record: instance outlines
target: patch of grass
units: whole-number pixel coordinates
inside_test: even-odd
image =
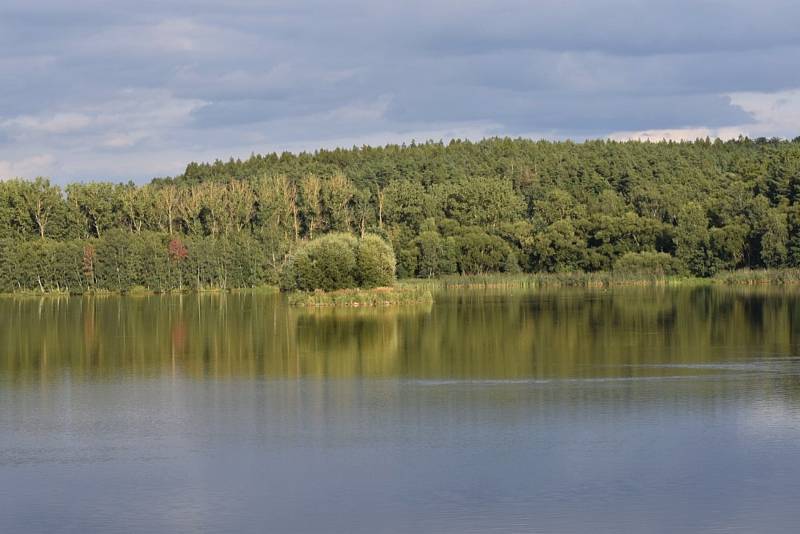
[[[40,298],[44,297],[55,298],[62,298],[70,296],[70,292],[63,290],[46,290],[43,292],[39,290],[20,290],[8,293],[0,293],[0,296],[8,298]]]
[[[733,271],[718,273],[714,278],[714,282],[730,285],[787,285],[800,284],[800,269],[786,268],[788,269],[760,269],[756,270],[744,269]]]
[[[347,289],[328,292],[321,291],[309,292],[293,292],[289,294],[288,300],[291,305],[303,307],[371,307],[392,306],[432,302],[433,297],[429,288],[413,285],[407,285],[403,284],[396,287],[383,287],[371,289]]]
[[[711,278],[701,278],[689,276],[654,274],[640,274],[613,272],[578,272],[515,274],[454,275],[438,278],[403,280],[404,285],[434,289],[481,288],[501,289],[506,288],[547,288],[570,287],[596,288],[619,287],[653,287],[700,286],[716,284],[733,285],[800,285],[800,269],[788,268],[786,269],[768,269],[756,270],[744,269],[719,273]]]
[[[663,286],[696,285],[710,284],[712,280],[689,277],[657,275],[625,274],[609,272],[597,272],[593,273],[579,272],[562,273],[504,274],[466,275],[445,276],[437,279],[415,280],[408,280],[403,283],[432,289],[487,288],[499,289],[506,288],[541,288],[574,287],[596,288],[626,286]]]

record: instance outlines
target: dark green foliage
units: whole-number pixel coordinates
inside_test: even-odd
[[[335,233],[327,235],[310,241],[301,246],[289,258],[283,270],[281,278],[281,288],[285,290],[298,290],[307,291],[319,289],[330,291],[338,289],[357,287],[356,258],[356,251],[358,244],[352,235]]]
[[[456,239],[458,254],[458,269],[461,274],[480,274],[488,272],[515,272],[519,271],[517,260],[510,247],[502,238],[487,233],[478,228],[473,227],[466,230],[461,236]]]
[[[701,277],[736,269],[800,267],[800,141],[738,139],[730,142],[659,143],[592,141],[581,143],[499,139],[331,150],[313,153],[255,156],[244,160],[188,165],[183,175],[142,185],[101,183],[73,184],[62,189],[46,180],[0,180],[0,290],[126,290],[139,286],[156,291],[245,287],[277,283],[285,262],[296,263],[304,242],[334,232],[380,235],[392,245],[399,277],[431,277],[456,273],[607,271],[670,256],[688,273]],[[327,285],[366,283],[345,269],[316,275]],[[178,238],[188,253],[178,262],[170,256],[168,245]],[[94,250],[87,276],[84,253],[87,246]]]
[[[417,269],[415,274],[419,277],[424,278],[456,273],[458,266],[457,260],[458,252],[458,244],[453,237],[442,237],[437,230],[425,230],[414,241],[416,248]]]
[[[614,273],[629,275],[675,276],[684,274],[685,268],[679,260],[665,253],[657,252],[629,252],[617,259],[613,268]]]
[[[319,289],[327,291],[360,287],[369,288],[390,286],[394,283],[395,259],[391,246],[378,236],[369,234],[358,240],[350,234],[334,233],[310,241],[300,246],[288,259],[281,274],[281,288],[285,290],[313,291]]]

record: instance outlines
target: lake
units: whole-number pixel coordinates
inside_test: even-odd
[[[440,292],[432,304],[405,309],[291,310],[282,295],[247,293],[146,297],[0,299],[0,533],[154,533],[167,532],[386,533],[540,532],[551,533],[798,532],[800,507],[800,290],[701,288],[524,291],[461,290]]]

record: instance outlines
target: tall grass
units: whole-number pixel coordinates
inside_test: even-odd
[[[453,275],[438,278],[402,280],[402,284],[433,289],[478,288],[546,288],[569,287],[599,288],[614,287],[651,287],[698,286],[719,284],[730,285],[783,285],[800,284],[800,269],[772,269],[756,270],[742,269],[734,271],[719,273],[711,278],[700,278],[688,276],[633,274],[613,272],[574,272],[552,273],[512,274]]]
[[[786,269],[758,269],[756,270],[744,269],[716,274],[714,281],[729,285],[787,285],[800,284],[800,269],[794,268],[788,268]]]
[[[531,288],[574,287],[599,288],[617,286],[668,286],[709,284],[711,280],[687,277],[655,275],[651,276],[602,272],[588,273],[584,272],[570,272],[564,273],[502,274],[466,275],[447,276],[436,279],[414,280],[403,280],[404,284],[414,285],[433,289],[478,288]]]
[[[328,292],[321,291],[309,292],[291,292],[288,297],[290,305],[306,307],[374,307],[426,303],[432,302],[433,297],[430,289],[414,284],[401,284],[395,287],[389,288],[359,289],[347,289]]]

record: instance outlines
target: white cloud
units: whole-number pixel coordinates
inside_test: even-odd
[[[208,103],[198,99],[175,98],[168,90],[142,90],[126,89],[104,101],[87,105],[74,110],[57,111],[51,114],[17,116],[0,122],[0,130],[6,130],[13,139],[23,139],[28,146],[40,145],[77,147],[83,150],[94,148],[120,148],[129,147],[145,140],[156,140],[168,135],[170,131],[185,124],[193,112]]]
[[[800,134],[800,89],[794,89],[770,93],[758,92],[741,92],[729,94],[732,104],[740,107],[752,115],[755,120],[753,124],[747,126],[749,135],[753,137],[764,136],[775,136],[794,137]]]
[[[384,95],[371,102],[364,102],[349,104],[335,109],[325,114],[326,118],[347,121],[376,121],[384,118],[392,101],[391,95]]]
[[[699,127],[691,127],[671,129],[653,129],[638,131],[623,131],[610,133],[607,138],[616,140],[665,141],[684,141],[707,137],[711,138],[730,139],[746,136],[751,138],[776,136],[790,139],[800,135],[800,89],[773,92],[739,92],[726,95],[731,103],[751,115],[753,121],[737,125],[719,128]]]
[[[156,136],[162,132],[185,124],[195,110],[207,105],[206,101],[195,99],[177,98],[168,90],[156,90],[128,89],[121,92],[115,97],[95,105],[87,107],[85,111],[93,116],[95,124],[100,131],[113,133],[111,137],[125,137],[129,139],[140,139]]]
[[[721,129],[699,127],[695,128],[690,127],[688,128],[662,129],[653,129],[637,131],[624,131],[611,133],[607,137],[610,139],[620,141],[632,140],[657,142],[662,141],[693,141],[697,139],[709,138],[732,139],[736,138],[740,135],[745,135],[744,131],[736,128],[719,128]]]
[[[22,177],[25,178],[31,178],[37,176],[47,176],[53,173],[55,160],[53,156],[49,154],[40,154],[16,160],[0,160],[0,180]]]
[[[0,128],[11,130],[12,132],[31,133],[40,132],[50,134],[60,134],[72,132],[83,129],[90,125],[92,121],[90,117],[82,113],[71,113],[56,113],[50,116],[40,116],[24,115],[0,122]]]
[[[62,181],[66,178],[104,177],[117,178],[138,177],[149,174],[153,176],[179,172],[189,160],[191,149],[184,149],[182,154],[176,152],[176,146],[186,146],[186,126],[193,112],[207,103],[201,100],[175,97],[169,90],[129,89],[119,92],[110,98],[71,110],[60,110],[48,115],[14,117],[0,122],[0,132],[6,131],[12,142],[0,147],[0,176],[30,178],[41,175],[54,177]],[[26,155],[20,157],[16,150],[24,146]],[[123,158],[120,152],[132,152]]]

